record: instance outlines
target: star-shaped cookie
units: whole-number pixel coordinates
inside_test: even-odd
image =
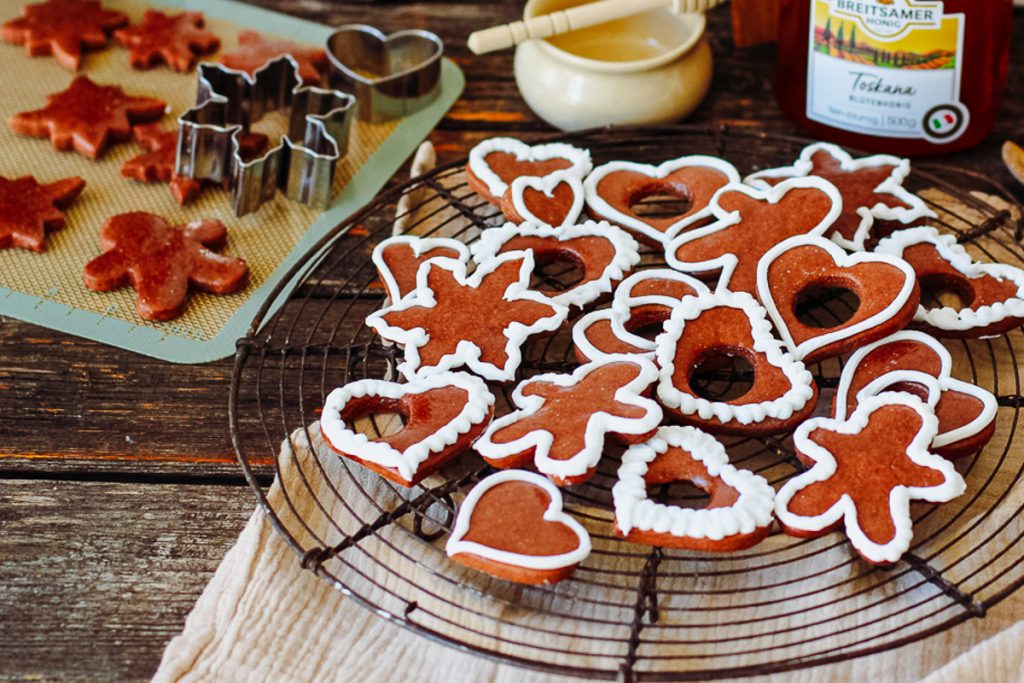
[[[114,34],[116,39],[129,50],[130,63],[134,69],[149,69],[162,62],[180,73],[191,71],[199,57],[216,51],[220,44],[219,38],[204,28],[205,24],[203,14],[199,12],[188,12],[172,15],[153,10],[147,10],[140,25],[117,30]]]
[[[60,180],[47,184],[40,184],[34,177],[28,176],[10,179],[0,176],[0,249],[15,247],[40,252],[46,249],[46,233],[63,227],[65,220],[63,211],[75,201],[85,186],[85,182],[81,178],[73,177]]]
[[[321,82],[321,74],[327,70],[328,62],[325,51],[321,49],[305,46],[285,40],[272,40],[257,32],[249,30],[243,30],[238,34],[238,50],[222,55],[221,62],[227,67],[251,74],[269,61],[287,53],[295,60],[299,67],[299,76],[305,84],[315,85]]]
[[[53,55],[62,66],[76,71],[81,64],[83,48],[100,48],[106,45],[111,31],[128,23],[128,16],[121,12],[104,9],[98,0],[49,0],[45,2],[26,6],[21,17],[4,23],[0,29],[0,36],[6,42],[18,45],[25,45],[30,56]]]

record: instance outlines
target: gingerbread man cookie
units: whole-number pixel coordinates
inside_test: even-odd
[[[92,49],[106,47],[111,31],[128,23],[128,17],[124,13],[106,9],[96,0],[48,0],[44,2],[25,6],[22,16],[4,23],[0,29],[0,36],[5,42],[25,46],[30,56],[53,55],[63,67],[76,71],[81,64],[83,48]]]
[[[322,79],[321,74],[326,72],[329,65],[325,51],[321,49],[305,46],[287,40],[272,40],[257,32],[243,29],[238,35],[238,48],[233,52],[224,54],[220,60],[226,67],[251,74],[270,61],[287,53],[298,64],[298,74],[305,85],[319,85]]]
[[[46,251],[46,232],[59,229],[65,225],[64,211],[75,201],[85,186],[85,181],[77,177],[67,178],[46,184],[40,184],[34,177],[28,176],[10,179],[0,176],[0,249],[15,247],[38,252]]]
[[[568,308],[528,289],[534,266],[533,256],[528,252],[507,252],[478,267],[471,276],[466,275],[466,262],[438,257],[425,262],[418,271],[416,290],[367,317],[366,323],[384,339],[403,345],[405,359],[397,368],[408,378],[449,370],[463,365],[489,380],[512,381],[522,359],[521,346],[532,335],[556,330],[567,316]]]
[[[154,98],[129,96],[120,87],[99,85],[83,75],[73,80],[68,90],[47,96],[45,108],[16,114],[8,120],[9,127],[19,135],[44,138],[49,137],[55,149],[66,151],[72,149],[90,158],[98,158],[109,143],[128,140],[133,125],[153,121],[163,116],[167,107],[166,103]]]
[[[572,574],[578,564],[589,556],[592,542],[586,529],[564,511],[561,492],[550,481],[534,473],[518,470],[508,470],[486,477],[474,487],[460,505],[453,530],[446,546],[447,555],[455,561],[504,580],[533,585],[556,583]]]
[[[877,340],[905,327],[917,311],[920,296],[914,271],[906,261],[896,257],[868,252],[847,253],[825,237],[804,235],[790,238],[768,250],[757,266],[757,293],[781,338],[794,358],[809,363],[840,355],[866,343]],[[857,297],[857,308],[848,319],[835,325],[805,323],[797,317],[797,303],[801,294],[817,287],[828,287],[848,290]]]
[[[129,50],[130,62],[134,69],[149,69],[160,63],[164,63],[175,71],[190,72],[200,57],[216,51],[220,44],[219,38],[205,28],[204,15],[200,12],[186,12],[172,15],[154,10],[146,10],[142,24],[117,30],[113,36]]]
[[[833,225],[829,236],[843,248],[853,251],[865,249],[877,221],[894,222],[905,226],[923,218],[936,217],[923,200],[902,187],[911,170],[909,160],[888,155],[878,155],[854,159],[843,149],[833,144],[820,142],[805,147],[794,166],[766,170],[748,176],[744,181],[758,188],[767,188],[793,177],[821,177],[837,187],[842,197],[843,211]]]
[[[416,288],[416,279],[420,266],[429,259],[440,257],[469,262],[469,250],[461,241],[449,238],[425,238],[409,235],[399,235],[380,242],[373,250],[371,258],[377,269],[390,301],[397,301]]]
[[[991,392],[952,376],[952,358],[949,352],[938,340],[920,331],[902,330],[890,336],[856,350],[844,365],[832,403],[832,416],[839,421],[845,420],[863,398],[887,390],[898,390],[916,394],[933,409],[938,420],[938,431],[930,449],[945,458],[955,458],[977,452],[990,440],[994,433],[998,404]]]
[[[551,143],[531,146],[513,138],[494,137],[477,144],[470,152],[467,167],[467,180],[471,188],[492,204],[498,205],[514,180],[521,176],[543,177],[555,171],[565,170],[581,179],[592,170],[590,151],[562,143]]]
[[[580,266],[583,272],[580,281],[561,291],[542,293],[556,303],[582,307],[611,292],[615,287],[640,261],[639,246],[629,235],[608,223],[588,221],[579,225],[568,225],[556,228],[528,223],[522,224],[507,223],[503,227],[485,229],[470,250],[477,263],[487,263],[500,253],[523,250],[531,252],[537,265],[543,265],[554,262],[566,262]]]
[[[854,548],[864,559],[874,564],[893,564],[909,549],[912,538],[911,501],[948,502],[965,492],[965,482],[950,462],[927,450],[937,431],[938,421],[930,409],[915,396],[901,392],[885,392],[864,398],[846,421],[818,417],[807,421],[794,432],[794,443],[798,457],[811,468],[790,479],[776,494],[776,514],[786,532],[798,536],[820,536],[845,523],[846,534]]]
[[[590,479],[604,451],[606,437],[612,436],[624,443],[642,442],[651,436],[661,422],[662,412],[658,404],[643,395],[657,379],[657,370],[649,360],[625,356],[611,356],[604,360],[581,366],[571,374],[542,374],[521,382],[511,396],[517,410],[495,420],[477,443],[475,448],[489,464],[501,468],[521,468],[532,461],[538,470],[560,485],[572,485]]]
[[[567,170],[559,170],[542,177],[530,176],[521,176],[514,179],[506,192],[502,197],[500,206],[505,216],[513,223],[522,223],[526,222],[544,226],[557,227],[577,224],[584,209],[584,192],[583,183],[577,175]]]
[[[659,246],[689,225],[708,215],[708,206],[715,193],[729,183],[740,183],[740,177],[735,168],[725,160],[710,156],[692,155],[666,161],[657,166],[626,161],[613,161],[597,167],[588,175],[584,184],[588,209],[595,216],[621,226],[646,242]],[[677,197],[689,201],[689,206],[683,214],[667,217],[642,216],[631,208],[645,198],[664,195]]]
[[[752,436],[786,431],[807,418],[815,408],[818,391],[812,376],[800,361],[795,360],[772,335],[766,312],[748,293],[719,291],[686,297],[675,307],[662,332],[656,339],[656,360],[659,367],[658,399],[679,420],[709,432]],[[729,400],[714,400],[700,395],[694,385],[694,374],[706,361],[719,357],[739,356],[745,358],[753,370],[752,384],[745,393]]]
[[[183,314],[190,287],[216,294],[230,294],[245,287],[249,270],[244,260],[213,253],[226,243],[227,230],[221,222],[214,220],[196,221],[183,226],[172,226],[159,216],[142,212],[132,212],[114,216],[105,223],[100,232],[100,242],[104,253],[86,264],[84,271],[85,286],[97,291],[111,291],[130,285],[135,289],[138,315],[148,320],[167,321]]]
[[[624,455],[612,493],[615,511],[615,533],[630,542],[703,551],[737,551],[756,545],[767,536],[774,521],[774,491],[764,478],[730,464],[724,446],[713,437],[692,427],[661,427],[651,440],[629,448]],[[648,497],[648,487],[669,484],[687,480],[706,492],[711,497],[706,507],[694,509],[657,502]]]
[[[332,391],[326,400],[320,422],[320,429],[331,448],[345,457],[360,463],[388,479],[404,486],[413,486],[470,447],[485,429],[493,413],[494,397],[482,380],[466,373],[441,373],[402,384],[369,379],[353,382]],[[360,419],[383,413],[399,413],[402,417],[402,429],[393,434],[375,436],[367,430],[357,431],[356,424]]]
[[[763,255],[779,243],[795,235],[821,235],[827,232],[842,211],[842,200],[837,189],[822,178],[812,177],[787,180],[767,190],[757,190],[743,184],[729,184],[718,191],[711,201],[710,208],[714,223],[683,232],[670,241],[666,249],[666,259],[669,266],[705,278],[719,273],[718,287],[755,294],[757,265]]]
[[[931,227],[917,227],[899,231],[879,242],[874,251],[903,258],[911,265],[924,289],[932,285],[956,292],[964,303],[959,310],[946,306],[936,306],[923,295],[914,319],[919,326],[937,336],[959,338],[998,336],[1021,326],[1024,321],[1024,270],[1005,264],[976,262],[956,240],[954,234],[943,234]]]

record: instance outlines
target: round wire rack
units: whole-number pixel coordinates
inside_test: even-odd
[[[592,481],[565,490],[566,505],[590,531],[595,550],[570,578],[554,586],[524,587],[490,578],[449,561],[443,549],[459,501],[490,469],[470,452],[411,490],[396,486],[325,449],[315,424],[325,397],[335,387],[360,378],[393,378],[401,350],[380,340],[363,322],[386,299],[368,255],[376,243],[392,234],[401,197],[399,224],[412,234],[452,236],[471,243],[481,230],[502,222],[500,212],[467,188],[461,161],[445,166],[390,190],[324,238],[269,299],[238,346],[230,402],[232,436],[240,463],[272,522],[309,569],[385,619],[463,651],[545,671],[593,678],[627,680],[689,680],[763,674],[830,663],[899,647],[981,616],[1024,583],[1024,495],[1015,487],[1024,470],[1024,446],[1017,430],[1022,402],[1018,356],[1024,349],[1021,329],[998,338],[949,342],[956,376],[991,390],[1000,403],[996,435],[982,452],[956,461],[969,486],[966,495],[946,505],[914,507],[915,533],[911,549],[897,565],[882,569],[859,560],[840,531],[811,540],[775,534],[750,550],[725,555],[632,545],[613,536],[611,495],[621,451],[609,447]],[[1011,194],[987,176],[932,163],[917,165],[907,184],[940,215],[934,224],[953,233],[979,259],[1024,265],[1019,208]],[[729,129],[676,126],[636,131],[592,131],[562,138],[591,150],[596,164],[619,158],[655,162],[683,154],[710,154],[730,159],[742,173],[791,163],[808,140]],[[761,474],[775,487],[801,469],[786,437],[724,439],[733,463]],[[519,376],[570,369],[576,365],[565,333],[529,344]],[[842,296],[824,296],[805,304],[803,313],[827,326],[842,318],[852,302]],[[839,359],[810,366],[821,390],[819,413],[826,411],[842,365]],[[574,269],[557,262],[535,271],[535,287],[557,289],[572,283]],[[742,370],[718,369],[703,378],[711,396],[745,380]],[[700,492],[660,490],[660,495],[699,506]],[[494,386],[498,415],[507,410],[511,386]],[[642,267],[661,265],[662,254],[648,248]],[[268,494],[258,481],[269,472],[280,478]],[[373,427],[386,430],[390,416],[378,416]]]

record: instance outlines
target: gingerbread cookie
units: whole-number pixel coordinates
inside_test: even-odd
[[[9,179],[0,176],[0,249],[15,247],[38,252],[46,251],[46,233],[59,229],[65,225],[64,211],[75,201],[85,186],[85,181],[76,176],[41,185],[32,175]]]
[[[368,316],[366,323],[384,339],[403,345],[405,359],[397,368],[408,378],[449,370],[463,365],[489,380],[512,381],[521,361],[521,346],[532,335],[556,330],[567,316],[568,309],[529,289],[529,280],[534,268],[533,256],[528,252],[507,252],[480,266],[471,276],[466,275],[466,262],[438,257],[425,262],[418,271],[416,289],[398,301]]]
[[[200,57],[216,51],[220,44],[219,38],[205,28],[204,15],[200,12],[186,12],[172,15],[154,10],[146,10],[142,24],[117,30],[113,35],[128,50],[131,66],[136,69],[149,69],[163,62],[175,71],[190,72]]]
[[[757,296],[767,310],[776,330],[795,359],[810,363],[840,355],[866,343],[877,340],[905,327],[913,317],[921,297],[912,267],[900,258],[868,252],[847,253],[833,242],[821,236],[802,235],[787,239],[768,250],[757,266]],[[826,287],[849,290],[857,297],[857,307],[847,321],[834,325],[804,323],[797,317],[797,305],[800,295],[817,287]]]
[[[319,85],[322,79],[321,74],[328,70],[328,61],[325,51],[321,49],[305,46],[287,40],[272,40],[255,31],[243,30],[238,35],[238,48],[233,52],[224,54],[220,60],[226,67],[247,73],[251,75],[269,61],[286,54],[292,57],[298,67],[298,75],[306,85]]]
[[[656,341],[656,360],[660,370],[657,394],[660,401],[678,420],[709,432],[750,436],[776,433],[788,430],[808,417],[816,406],[817,388],[811,375],[800,361],[795,360],[772,335],[766,312],[748,293],[719,291],[686,297],[677,305]],[[694,374],[705,362],[718,357],[741,356],[753,369],[752,385],[743,395],[726,401],[714,400],[699,395],[693,384]]]
[[[565,290],[542,293],[553,301],[562,304],[581,307],[598,300],[601,296],[611,293],[614,288],[640,260],[639,245],[629,235],[609,224],[588,221],[579,225],[569,225],[555,228],[528,223],[522,224],[507,223],[503,227],[485,229],[471,248],[472,257],[479,263],[486,263],[500,253],[523,250],[533,253],[534,263],[541,266],[554,262],[566,262],[579,266],[583,272],[581,279]]]
[[[812,177],[787,180],[764,191],[740,184],[731,184],[724,187],[711,200],[710,211],[715,221],[709,225],[686,231],[671,240],[666,249],[668,266],[705,278],[719,273],[718,287],[755,294],[757,265],[762,256],[779,243],[795,235],[821,235],[827,232],[841,212],[842,200],[837,189],[822,178]]]
[[[100,232],[100,242],[104,253],[86,264],[84,271],[85,286],[98,291],[111,291],[130,285],[136,290],[137,313],[146,320],[164,321],[179,317],[184,311],[190,286],[205,292],[228,295],[245,287],[249,269],[244,260],[213,253],[226,243],[227,230],[221,222],[214,220],[196,221],[183,226],[172,226],[159,216],[142,212],[132,212],[115,216],[106,221]]]
[[[397,301],[416,288],[417,273],[421,265],[429,259],[441,257],[467,262],[469,258],[469,250],[463,242],[449,238],[424,238],[408,235],[400,235],[381,241],[373,250],[371,258],[377,269],[390,301]]]
[[[611,356],[604,360],[581,366],[571,374],[542,374],[521,382],[511,396],[517,410],[495,420],[477,443],[475,448],[490,465],[500,468],[519,468],[533,462],[538,470],[560,485],[576,484],[591,478],[604,451],[606,439],[610,436],[623,443],[638,443],[650,438],[660,423],[663,414],[658,404],[643,395],[657,379],[657,370],[649,360],[626,356]]]
[[[470,152],[467,167],[467,181],[471,188],[493,205],[500,205],[501,199],[515,179],[521,176],[531,176],[542,177],[559,170],[566,170],[582,180],[591,170],[592,164],[589,151],[563,143],[551,143],[531,146],[513,138],[494,137],[477,144]]]
[[[456,562],[505,580],[531,585],[552,584],[567,578],[591,552],[590,535],[576,520],[564,512],[561,492],[550,481],[534,473],[518,470],[508,470],[486,477],[474,487],[460,505],[454,528],[446,546],[447,555]]]
[[[937,217],[921,199],[904,188],[903,184],[910,172],[910,160],[887,155],[876,155],[854,160],[844,149],[832,144],[820,142],[805,147],[794,166],[765,170],[748,176],[744,181],[758,188],[767,188],[793,177],[820,177],[832,183],[842,195],[842,213],[833,224],[830,236],[837,244],[851,251],[863,250],[872,236],[872,229],[878,221],[893,222],[904,226],[924,218]]]
[[[912,538],[911,501],[948,502],[965,492],[965,483],[951,463],[927,450],[937,431],[938,422],[931,410],[915,396],[901,392],[887,392],[865,398],[846,421],[820,417],[812,419],[799,426],[793,437],[798,457],[811,468],[790,479],[776,494],[776,515],[787,533],[798,536],[820,536],[845,523],[846,534],[854,548],[865,560],[875,564],[890,564],[898,561],[909,548]]]
[[[7,120],[10,128],[19,135],[44,138],[49,137],[55,149],[66,151],[72,149],[90,158],[98,158],[109,143],[127,140],[131,134],[132,125],[153,121],[163,116],[167,108],[166,102],[153,98],[128,96],[120,87],[99,85],[84,76],[78,76],[68,89],[48,96],[43,109],[19,113]]]
[[[740,183],[740,177],[735,168],[725,160],[710,156],[692,155],[666,161],[657,166],[625,161],[613,161],[597,167],[588,175],[584,184],[588,210],[595,216],[621,226],[646,242],[660,246],[687,226],[708,215],[709,203],[717,191],[729,183]],[[687,200],[690,205],[683,214],[667,217],[642,216],[631,208],[645,198],[654,196],[672,196]]]
[[[705,283],[667,268],[644,270],[633,274],[622,281],[615,291],[611,308],[592,312],[579,319],[573,327],[574,352],[581,363],[618,353],[635,354],[654,360],[655,342],[636,333],[660,325],[670,318],[673,309],[683,297],[709,291]]]
[[[935,306],[935,302],[926,300],[927,293],[922,293],[922,301],[914,317],[916,324],[937,336],[959,338],[998,336],[1021,326],[1024,321],[1024,270],[1005,264],[976,262],[956,240],[954,234],[943,234],[931,227],[918,227],[899,231],[879,243],[874,251],[903,258],[912,266],[924,290],[931,286],[956,292],[964,304],[959,310],[946,306]]]
[[[832,416],[841,421],[851,414],[862,399],[885,390],[898,390],[916,394],[933,409],[938,420],[938,431],[930,449],[946,458],[954,458],[977,452],[990,440],[994,433],[998,404],[991,392],[952,376],[952,359],[948,350],[936,339],[920,331],[904,330],[856,350],[844,365],[832,403]]]
[[[509,221],[517,224],[526,222],[544,226],[559,227],[577,224],[584,209],[584,194],[583,183],[577,175],[567,170],[559,170],[542,177],[530,176],[521,176],[514,179],[501,199],[500,208]]]
[[[494,398],[482,380],[466,373],[441,373],[402,384],[370,379],[352,382],[331,392],[325,402],[320,422],[321,432],[332,449],[345,457],[360,463],[388,479],[404,486],[415,485],[471,446],[484,430],[492,417]],[[396,433],[380,436],[357,430],[355,426],[360,419],[383,413],[399,413],[402,419],[402,429]]]
[[[774,521],[774,490],[763,477],[731,465],[724,446],[712,436],[692,427],[661,427],[651,440],[629,448],[624,455],[612,493],[615,511],[615,534],[631,542],[692,550],[725,552],[745,549],[757,544],[767,536]],[[648,497],[648,487],[670,484],[686,480],[706,492],[710,499],[706,507],[694,509],[657,502]]]
[[[44,2],[25,6],[21,17],[5,22],[0,29],[0,36],[5,42],[25,46],[30,56],[53,55],[62,66],[76,71],[81,64],[83,48],[92,49],[106,47],[111,31],[128,23],[128,17],[124,13],[106,9],[96,0],[48,0]]]

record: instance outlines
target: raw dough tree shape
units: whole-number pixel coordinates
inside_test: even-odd
[[[4,23],[0,29],[0,36],[6,42],[18,45],[25,45],[29,56],[53,55],[61,65],[71,70],[77,70],[81,64],[83,48],[101,48],[107,45],[110,32],[128,23],[128,17],[122,12],[103,9],[98,0],[49,0],[45,2],[26,6],[21,17]]]
[[[0,249],[15,247],[40,252],[46,250],[46,232],[64,227],[65,219],[63,211],[75,201],[85,186],[85,181],[76,177],[67,178],[48,184],[40,184],[34,177],[26,176],[10,180],[0,175]]]
[[[136,69],[149,69],[162,62],[178,72],[190,72],[200,57],[216,51],[220,44],[219,38],[204,28],[204,14],[197,12],[189,12],[172,15],[153,10],[147,10],[140,25],[117,30],[114,34],[118,41],[130,51],[130,64]]]
[[[328,67],[328,61],[324,50],[310,47],[283,40],[272,40],[255,31],[245,30],[238,34],[238,49],[221,57],[221,63],[230,68],[245,72],[251,75],[269,61],[286,54],[291,56],[299,66],[298,74],[305,84],[315,85],[321,82],[321,75]]]

